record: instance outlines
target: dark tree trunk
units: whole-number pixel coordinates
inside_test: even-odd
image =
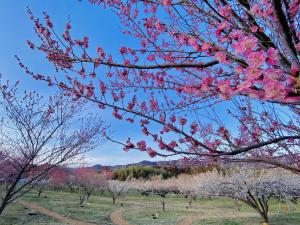
[[[111,198],[113,199],[113,203],[115,206],[115,202],[116,198],[115,197]]]
[[[86,196],[86,192],[85,190],[82,196],[80,194],[80,206],[83,206],[84,201]]]
[[[8,199],[4,198],[1,203],[0,210],[0,216],[2,214],[4,210],[8,203]]]
[[[88,201],[90,197],[91,193],[89,191],[87,194],[87,199],[86,197],[87,201]]]

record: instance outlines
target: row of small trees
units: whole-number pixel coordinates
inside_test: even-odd
[[[76,190],[80,197],[80,205],[83,205],[84,201],[88,200],[93,191],[96,190],[103,192],[108,192],[112,198],[113,204],[116,204],[116,199],[130,191],[135,191],[147,196],[151,195],[156,195],[161,197],[162,210],[165,210],[166,204],[166,198],[168,194],[174,194],[179,195],[187,199],[188,207],[192,208],[192,202],[197,198],[211,198],[228,197],[246,204],[258,212],[264,222],[268,223],[269,204],[270,198],[276,198],[281,201],[291,202],[295,203],[300,193],[300,182],[296,174],[278,169],[259,170],[257,169],[248,169],[244,168],[227,170],[226,174],[214,170],[210,172],[193,175],[181,175],[175,178],[163,179],[159,176],[146,180],[141,180],[133,179],[124,181],[112,180],[112,173],[107,171],[103,171],[99,173],[95,170],[87,168],[74,169],[72,173],[62,170],[58,170],[53,173],[49,180],[51,185],[57,187],[69,187],[71,192]]]
[[[136,181],[132,188],[142,193],[152,193],[162,197],[162,208],[165,209],[165,198],[168,193],[174,193],[184,196],[187,200],[191,208],[192,204],[192,201],[198,197],[202,198],[223,197],[228,197],[243,202],[258,212],[264,222],[268,223],[269,204],[270,198],[277,198],[281,201],[292,202],[296,202],[300,192],[300,182],[296,174],[276,169],[262,170],[247,169],[243,168],[242,169],[229,171],[226,175],[213,171],[192,176],[190,175],[182,175],[177,178],[162,180],[157,179],[144,182],[142,181]]]

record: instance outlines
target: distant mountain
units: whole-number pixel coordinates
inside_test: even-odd
[[[91,168],[98,170],[102,169],[103,167],[112,169],[116,169],[124,167],[135,166],[153,166],[151,167],[160,166],[169,166],[183,168],[181,167],[191,166],[189,165],[185,165],[183,161],[179,159],[179,160],[162,161],[158,161],[154,162],[145,160],[135,163],[126,164],[122,165],[109,166],[105,166],[98,164],[91,166]]]
[[[98,164],[94,165],[90,167],[97,170],[100,170],[104,167],[102,165]]]

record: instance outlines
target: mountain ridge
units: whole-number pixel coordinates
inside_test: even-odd
[[[145,160],[135,163],[123,164],[111,166],[107,166],[99,164],[92,165],[91,168],[93,168],[99,170],[103,168],[117,169],[120,168],[132,166],[154,166],[152,167],[159,166],[170,166],[182,168],[182,167],[186,167],[191,166],[184,163],[183,160],[179,159],[178,160],[160,161],[151,161]]]

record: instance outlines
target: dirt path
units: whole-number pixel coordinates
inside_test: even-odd
[[[73,225],[95,225],[97,224],[89,223],[85,223],[80,221],[67,218],[55,212],[51,211],[47,209],[34,204],[29,202],[25,201],[18,200],[18,203],[22,205],[32,209],[33,210],[41,213],[51,217],[57,220],[66,224]]]
[[[191,225],[195,219],[194,217],[190,216],[186,217],[185,217],[179,221],[176,225]]]
[[[111,220],[114,224],[119,225],[132,225],[126,221],[123,217],[122,214],[122,210],[120,209],[115,211],[111,214]]]

